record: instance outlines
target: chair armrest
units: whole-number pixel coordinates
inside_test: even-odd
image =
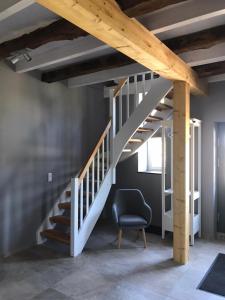
[[[147,223],[147,228],[150,224],[152,219],[152,210],[150,206],[145,202],[144,202],[142,206],[141,213],[142,211],[142,216],[145,218],[148,224]]]

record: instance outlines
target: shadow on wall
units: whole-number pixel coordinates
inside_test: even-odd
[[[0,250],[0,255],[7,255],[36,243],[36,232],[44,219],[53,206],[56,200],[82,165],[96,142],[106,123],[106,114],[103,96],[103,90],[87,88],[70,90],[59,83],[51,85],[42,83],[28,75],[18,75],[13,72],[4,64],[0,64],[1,92],[0,99],[1,103],[0,118],[0,233],[1,237]],[[47,172],[53,173],[53,183],[47,183]],[[98,112],[98,117],[96,120],[96,112]],[[13,83],[13,88],[9,85]]]

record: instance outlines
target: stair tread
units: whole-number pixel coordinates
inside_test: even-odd
[[[71,207],[71,202],[62,202],[64,203],[59,203],[58,205],[59,209],[70,209]]]
[[[125,149],[124,148],[122,152],[124,153],[128,153],[133,151],[130,149],[126,149],[128,148]]]
[[[156,110],[161,111],[173,109],[174,108],[170,105],[164,103],[160,103],[156,108]]]
[[[52,229],[48,229],[43,231],[42,230],[41,235],[49,239],[55,240],[62,243],[69,244],[70,244],[70,235],[66,233],[62,232],[58,230]]]
[[[153,129],[141,127],[140,126],[137,130],[137,132],[142,133],[146,132],[150,132],[154,130]]]
[[[52,223],[56,223],[70,226],[70,217],[61,215],[55,215],[57,216],[53,216],[49,218]]]
[[[162,121],[164,119],[162,117],[152,116],[148,116],[145,121],[148,122],[158,121]]]
[[[144,141],[142,139],[132,138],[129,140],[129,143],[141,143]]]

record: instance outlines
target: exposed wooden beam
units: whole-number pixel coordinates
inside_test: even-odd
[[[190,102],[190,89],[187,83],[175,80],[174,85],[173,108],[174,106],[173,119],[173,246],[174,260],[181,264],[185,264],[188,262],[189,250],[189,146]]]
[[[142,16],[161,9],[168,6],[183,2],[185,2],[188,0],[146,0],[142,1],[138,0],[117,0],[117,2],[120,6],[121,9],[126,12],[126,14],[130,17],[137,17]]]
[[[148,14],[146,20],[141,17],[141,21],[144,22],[145,26],[152,31],[152,33],[161,35],[171,34],[172,30],[176,30],[181,27],[183,30],[191,24],[199,23],[199,19],[204,22],[207,20],[213,24],[213,19],[220,15],[225,14],[224,5],[221,0],[194,0],[190,1],[186,1],[182,2],[174,8],[174,5],[166,7],[166,10],[153,11],[150,15]],[[59,63],[69,61],[74,58],[86,55],[87,51],[86,50],[82,52],[82,47],[79,47],[80,44],[87,44],[88,50],[92,53],[101,51],[102,48],[106,49],[110,49],[110,47],[98,40],[94,42],[89,38],[92,36],[88,36],[82,39],[75,39],[72,41],[68,42],[62,47],[56,47],[40,54],[32,54],[32,60],[28,62],[24,60],[22,60],[16,64],[15,71],[21,73],[53,65]],[[194,60],[191,54],[187,59],[183,59],[188,62],[191,61],[191,67]],[[158,6],[163,1],[146,1],[143,3],[149,3],[153,2]],[[141,6],[142,1],[137,0]],[[124,0],[126,3],[130,1]],[[78,53],[77,49],[81,49]],[[193,11],[193,5],[195,8]],[[45,38],[43,33],[43,39]],[[87,41],[83,40],[87,39]]]
[[[148,71],[148,69],[141,65],[137,63],[132,64],[120,67],[107,70],[104,70],[84,75],[77,76],[68,80],[68,87],[70,88],[74,88],[82,86],[91,85],[99,83],[101,83],[109,81],[116,79],[121,79],[132,75],[135,74],[146,72]]]
[[[6,58],[13,52],[26,49],[24,48],[35,49],[43,45],[53,41],[70,40],[76,39],[80,37],[86,36],[89,34],[80,28],[63,19],[56,21],[49,25],[45,27],[40,28],[30,33],[17,38],[10,41],[3,42],[0,46],[0,58]],[[161,1],[151,0],[130,0],[128,1],[120,0],[118,1],[125,13],[127,12],[130,17],[137,17],[141,13],[145,14],[153,11],[170,5],[176,3],[187,1],[188,0],[165,0]],[[20,2],[16,5],[21,7],[23,1],[23,7],[25,4],[34,2],[34,0],[25,0],[21,1],[11,0],[15,2]]]
[[[17,13],[31,5],[36,2],[33,0],[8,0],[6,1],[1,1],[0,6],[0,21],[2,21]]]
[[[78,0],[74,3],[69,0],[60,1],[46,0],[37,0],[38,3],[67,19],[112,47],[116,49],[148,68],[166,78],[173,80],[182,80],[187,82],[190,86],[193,92],[198,94],[202,94],[204,89],[197,76],[193,70],[189,67],[177,56],[150,32],[137,21],[129,18],[119,8],[115,1],[111,0],[107,2],[103,0],[89,1],[91,0],[83,1]]]
[[[218,44],[206,49],[200,49],[192,51],[188,51],[179,55],[186,63],[192,67],[200,65],[203,65],[217,62],[225,60],[225,42]]]
[[[198,66],[194,67],[195,71],[199,74],[199,76],[203,78],[207,77],[212,76],[223,74],[225,73],[225,61],[221,62],[218,62],[205,65]]]
[[[168,40],[164,41],[165,44],[172,50],[177,54],[178,54],[189,51],[209,48],[215,45],[220,43],[225,42],[225,25],[207,29],[200,32],[197,32]]]
[[[79,64],[74,64],[67,67],[60,68],[53,71],[47,72],[43,75],[43,81],[51,83],[56,81],[68,79],[72,77],[77,77],[86,74],[98,72],[104,70],[109,70],[115,68],[121,67],[121,65],[130,65],[133,61],[126,56],[121,56],[121,54],[114,54],[112,55],[108,55],[108,57],[105,56],[103,60],[99,59],[95,59],[92,61]],[[218,43],[225,41],[225,25],[199,32],[174,39],[163,41],[167,46],[176,53],[180,53],[193,50],[202,49],[213,46]],[[205,60],[210,59],[210,53],[206,53],[202,52],[201,55],[202,62],[206,56]],[[225,48],[221,47],[220,52],[222,51],[223,55],[225,55]],[[189,54],[189,59],[194,59],[194,55]],[[213,49],[218,56],[218,49]],[[185,58],[189,64],[188,57]],[[91,65],[88,69],[88,62]],[[192,66],[194,63],[192,60]],[[115,58],[118,56],[118,59]],[[123,61],[123,64],[120,63]]]
[[[48,72],[44,73],[42,76],[42,81],[50,83],[58,81],[60,81],[73,77],[76,75],[82,76],[83,75],[98,72],[106,69],[109,70],[115,68],[116,65],[117,69],[119,67],[125,66],[134,62],[133,60],[120,53],[110,55],[104,56],[87,61],[62,68],[59,70],[55,70]]]
[[[174,10],[173,6],[165,10],[155,12],[150,15],[150,19],[148,16],[140,18],[142,23],[143,21],[144,26],[148,27],[153,33],[157,35],[161,38],[165,39],[168,32],[175,30],[187,28],[190,26],[198,25],[200,21],[207,24],[213,24],[216,19],[225,15],[224,0],[192,0],[179,4]]]

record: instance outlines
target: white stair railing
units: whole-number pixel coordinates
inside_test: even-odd
[[[115,111],[116,133],[120,130],[140,103],[139,98],[139,94],[142,94],[142,100],[149,91],[151,87],[151,81],[153,78],[153,72],[146,72],[144,73],[136,74],[128,78],[122,79],[119,81],[118,85],[115,90],[110,96],[111,97],[110,101],[115,101],[116,105],[115,106]]]
[[[79,241],[79,236],[82,231],[89,216],[92,207],[95,203],[95,200],[103,184],[108,172],[110,168],[110,139],[111,119],[106,128],[100,138],[98,142],[84,167],[78,175],[74,178],[72,178],[71,185],[71,256],[77,256],[82,250],[89,236],[88,234],[83,235],[82,239]],[[92,222],[92,227],[94,227],[94,222],[98,220],[95,217]],[[90,225],[89,223],[87,231],[90,231]]]

